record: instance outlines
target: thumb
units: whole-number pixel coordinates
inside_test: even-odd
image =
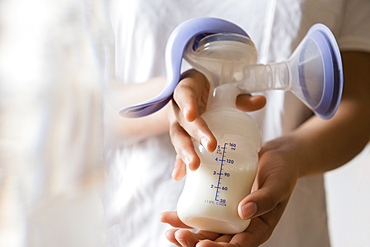
[[[292,191],[294,187],[294,183],[292,187],[289,182],[282,182],[281,178],[274,179],[271,175],[264,183],[262,187],[246,197],[239,203],[238,208],[238,212],[239,216],[243,219],[248,219],[256,217],[267,213],[273,210],[279,203],[284,202],[288,200]]]

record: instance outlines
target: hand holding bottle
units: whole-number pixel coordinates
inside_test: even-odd
[[[294,142],[288,136],[266,144],[261,150],[259,166],[251,194],[246,197],[239,203],[238,210],[239,216],[244,219],[252,218],[251,224],[246,231],[236,234],[221,234],[203,231],[196,234],[186,230],[170,229],[165,236],[172,242],[181,246],[194,246],[201,241],[198,246],[229,246],[225,243],[235,244],[237,243],[241,246],[256,246],[264,242],[268,239],[283,213],[298,177],[294,163],[295,158],[289,150],[295,147]],[[211,153],[216,147],[216,139],[200,116],[206,109],[209,88],[207,80],[198,72],[192,70],[185,73],[181,82],[175,91],[173,104],[176,118],[172,119],[170,128],[171,138],[178,155],[173,173],[174,180],[179,180],[186,175],[185,166],[186,162],[191,170],[195,170],[199,167],[200,161],[194,149],[191,137],[195,138],[198,142],[203,144]],[[247,111],[257,110],[263,107],[265,103],[265,98],[261,96],[239,95],[237,99],[237,106],[240,110]],[[181,222],[175,212],[164,212],[161,217],[162,222],[168,223],[175,227],[185,228],[185,224]],[[202,142],[203,137],[206,141]]]
[[[289,137],[278,139],[266,144],[260,152],[260,160],[255,182],[252,189],[252,193],[246,197],[239,203],[238,210],[239,216],[244,219],[252,218],[251,222],[247,229],[243,232],[235,234],[222,234],[205,231],[201,231],[194,233],[184,229],[175,229],[178,228],[189,228],[179,220],[176,212],[166,212],[161,215],[161,221],[170,224],[175,228],[167,231],[166,236],[169,241],[179,246],[216,247],[224,246],[233,247],[253,247],[258,246],[268,240],[281,217],[285,209],[298,178],[297,166],[295,165],[297,160],[292,151],[296,146]]]
[[[170,131],[171,139],[177,153],[177,157],[174,170],[172,174],[175,180],[180,180],[186,175],[185,164],[189,165],[190,170],[196,170],[200,164],[200,160],[194,149],[191,137],[200,143],[210,152],[214,151],[217,144],[214,136],[201,116],[206,110],[208,96],[210,87],[206,78],[200,73],[195,70],[189,70],[182,75],[182,80],[176,88],[174,94],[173,105],[174,115],[169,113],[170,123]],[[238,108],[243,111],[254,111],[263,108],[266,102],[265,96],[252,96],[248,94],[242,94],[237,97],[236,104]]]

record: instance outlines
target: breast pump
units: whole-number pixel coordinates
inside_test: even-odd
[[[257,50],[249,37],[239,26],[224,20],[213,18],[196,18],[184,22],[175,29],[169,38],[166,49],[166,60],[167,82],[165,88],[156,98],[138,105],[122,109],[119,113],[126,117],[142,117],[161,109],[171,98],[180,77],[181,63],[183,57],[197,70],[204,74],[212,85],[206,111],[202,116],[217,139],[217,149],[211,154],[200,144],[194,140],[194,147],[201,160],[201,166],[195,171],[187,170],[186,182],[177,207],[179,218],[186,224],[198,229],[227,234],[242,232],[248,227],[250,220],[243,220],[238,216],[237,209],[239,202],[250,193],[257,169],[259,151],[261,147],[261,137],[259,127],[252,117],[236,108],[236,98],[239,94],[278,90],[291,91],[317,115],[324,119],[330,119],[335,113],[341,100],[343,81],[341,57],[334,36],[326,26],[317,23],[313,26],[287,61],[265,65],[257,63]]]

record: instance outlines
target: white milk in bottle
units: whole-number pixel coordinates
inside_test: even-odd
[[[237,209],[241,200],[249,194],[257,171],[258,155],[261,145],[261,135],[257,124],[252,117],[236,108],[236,98],[240,91],[236,82],[248,75],[247,66],[256,62],[257,54],[253,43],[248,38],[235,35],[224,34],[209,36],[200,41],[198,49],[194,51],[191,46],[184,54],[185,59],[195,68],[205,74],[210,82],[213,89],[209,98],[206,111],[202,116],[217,139],[217,149],[211,154],[195,140],[194,147],[201,160],[201,166],[195,171],[187,170],[186,183],[177,205],[178,215],[181,221],[190,226],[198,229],[227,234],[234,234],[244,231],[248,226],[251,220],[244,220],[239,217]]]
[[[227,234],[232,234],[244,231],[249,224],[250,220],[244,220],[239,217],[237,210],[239,202],[251,192],[251,188],[257,171],[258,155],[261,145],[260,131],[254,119],[245,113],[235,108],[235,96],[238,92],[237,88],[224,87],[215,90],[215,101],[209,111],[202,115],[215,136],[218,144],[216,150],[211,154],[201,145],[194,140],[194,146],[201,160],[200,168],[195,171],[191,171],[187,168],[187,175],[185,185],[177,206],[178,214],[181,221],[188,225],[198,229]],[[217,102],[223,102],[219,105]]]

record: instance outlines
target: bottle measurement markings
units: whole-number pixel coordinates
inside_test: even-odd
[[[223,191],[227,191],[229,187],[223,186],[222,185],[222,181],[223,177],[230,177],[231,175],[230,173],[226,172],[224,172],[224,167],[225,163],[234,164],[234,160],[232,159],[227,159],[226,156],[228,145],[230,148],[230,150],[235,151],[236,149],[236,144],[234,143],[229,143],[225,142],[223,146],[218,145],[217,150],[217,154],[221,155],[220,159],[218,158],[214,159],[219,162],[220,162],[220,168],[218,172],[214,171],[212,175],[218,176],[217,182],[217,186],[211,185],[211,188],[216,189],[215,199],[214,200],[219,203],[224,204],[226,203],[226,199],[222,198],[220,198],[220,192]]]

